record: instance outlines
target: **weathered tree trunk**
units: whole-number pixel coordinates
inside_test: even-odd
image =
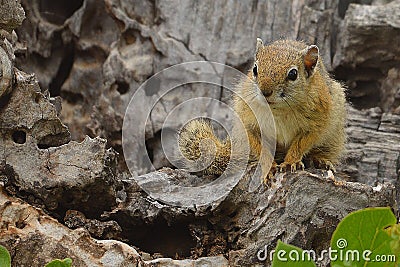
[[[0,243],[10,250],[14,266],[42,266],[53,258],[72,258],[75,266],[170,266],[270,266],[270,259],[260,258],[261,252],[273,249],[279,239],[292,244],[319,252],[329,246],[330,237],[339,221],[351,211],[373,206],[390,206],[397,213],[399,197],[398,186],[400,171],[400,1],[360,1],[365,4],[355,4],[350,1],[280,1],[276,0],[238,1],[129,1],[123,0],[21,1],[27,17],[17,1],[4,0],[0,9]],[[326,171],[311,169],[293,174],[278,174],[270,187],[252,185],[250,178],[255,170],[250,167],[237,185],[224,196],[203,206],[185,207],[172,206],[155,199],[141,189],[128,171],[123,155],[121,138],[125,111],[132,96],[150,76],[170,66],[189,61],[215,61],[246,72],[252,63],[257,36],[268,42],[281,38],[299,39],[318,45],[327,69],[348,86],[348,140],[346,157],[335,175]],[[220,86],[187,84],[166,95],[160,95],[160,82],[146,88],[146,96],[137,108],[144,111],[152,100],[158,100],[150,115],[145,128],[146,144],[156,169],[171,165],[165,157],[161,143],[161,131],[168,114],[180,103],[196,97],[209,97],[226,103],[229,99],[229,93]],[[180,184],[201,184],[209,180],[180,171],[167,168],[147,174],[138,167],[137,173],[161,193],[166,188],[157,188],[157,179],[168,178]],[[189,114],[203,112],[205,116],[216,114],[229,123],[228,110],[205,102],[184,111]],[[226,70],[213,69],[210,75],[218,84],[227,85]],[[195,70],[191,73],[193,81],[205,74]],[[193,197],[182,192],[181,199]],[[319,265],[326,266],[329,260],[325,259]],[[181,126],[177,119],[174,126]]]

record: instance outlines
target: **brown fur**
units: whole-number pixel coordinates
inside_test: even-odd
[[[248,79],[242,81],[237,88],[237,95],[233,97],[233,106],[244,124],[250,145],[250,159],[259,161],[262,153],[261,138],[261,128],[266,133],[271,134],[268,120],[257,121],[253,112],[263,112],[266,99],[269,103],[275,123],[277,147],[277,155],[281,154],[285,155],[281,164],[277,166],[283,171],[288,167],[293,171],[304,166],[302,160],[306,156],[320,165],[334,170],[333,164],[338,164],[343,153],[346,139],[344,129],[346,116],[345,109],[345,91],[341,84],[328,76],[316,46],[308,46],[302,42],[285,40],[276,41],[265,47],[259,39],[255,57],[258,73],[255,77],[251,69],[248,74]],[[231,152],[231,144],[229,140],[223,141],[215,137],[212,127],[203,122],[199,121],[189,123],[190,135],[181,134],[180,148],[188,159],[192,159],[194,155],[199,155],[197,141],[205,136],[216,142],[217,152],[215,160],[206,170],[207,173],[220,174],[226,166]],[[293,81],[288,78],[288,71],[295,67],[297,71],[297,79]],[[233,136],[231,141],[242,140],[242,136]],[[262,166],[266,164],[261,162]]]

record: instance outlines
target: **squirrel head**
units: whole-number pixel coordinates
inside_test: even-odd
[[[249,74],[273,109],[282,107],[286,107],[302,103],[301,99],[306,98],[311,88],[310,84],[312,81],[314,73],[318,67],[319,59],[319,48],[315,45],[308,46],[302,42],[286,40],[279,40],[265,46],[260,38],[257,39],[255,58],[255,62],[253,67]]]

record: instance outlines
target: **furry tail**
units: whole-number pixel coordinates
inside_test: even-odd
[[[201,173],[205,174],[220,175],[224,172],[230,160],[231,152],[231,141],[227,137],[224,141],[217,137],[211,124],[208,120],[202,119],[192,120],[182,128],[179,137],[179,147],[184,157],[190,162],[191,166],[184,166],[190,170],[192,168],[201,169]],[[201,156],[205,156],[211,163],[207,166],[201,166],[203,162],[198,162],[198,160]],[[215,146],[215,156],[209,152],[213,151],[212,146]]]

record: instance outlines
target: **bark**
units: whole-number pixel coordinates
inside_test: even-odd
[[[15,266],[42,266],[52,259],[70,257],[77,266],[270,266],[270,260],[257,258],[265,250],[274,249],[278,239],[317,252],[328,248],[330,238],[339,221],[350,212],[367,207],[390,206],[397,214],[399,201],[398,182],[400,175],[400,91],[399,83],[400,1],[338,1],[316,1],[310,0],[288,1],[269,0],[249,1],[130,1],[124,0],[22,1],[23,10],[18,1],[3,0],[0,9],[0,241],[10,252]],[[249,167],[245,175],[220,198],[200,206],[171,205],[156,198],[166,190],[158,185],[160,180],[167,179],[178,185],[204,185],[211,177],[198,177],[177,169],[163,168],[172,166],[166,158],[161,145],[161,131],[168,115],[178,104],[196,97],[208,97],[224,102],[229,101],[229,92],[220,86],[187,84],[165,95],[161,95],[163,86],[169,86],[179,79],[180,72],[169,80],[159,80],[146,87],[144,100],[138,104],[139,110],[146,110],[151,102],[158,100],[146,123],[144,137],[155,168],[160,170],[149,173],[137,152],[125,159],[122,148],[122,127],[126,109],[132,96],[150,76],[170,66],[184,62],[203,60],[223,63],[245,72],[251,67],[257,37],[261,37],[265,43],[281,38],[299,39],[318,45],[327,69],[348,86],[347,153],[336,174],[312,168],[292,174],[278,174],[269,187],[251,183],[254,167]],[[200,113],[207,117],[215,113],[222,123],[231,121],[227,109],[208,101],[179,112],[170,127],[179,127],[185,115]],[[237,76],[226,69],[191,70],[188,75],[191,80],[210,79],[217,84],[230,85]],[[135,160],[136,174],[154,190],[151,194],[143,190],[128,171],[125,160]],[[188,190],[172,200],[176,204],[192,197]],[[317,264],[327,266],[328,258]],[[132,136],[134,144],[142,141]]]

